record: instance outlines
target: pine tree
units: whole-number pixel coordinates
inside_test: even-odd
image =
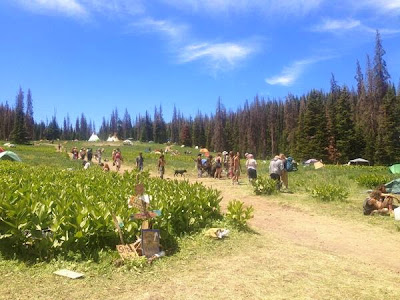
[[[387,165],[398,161],[399,157],[400,144],[399,139],[399,129],[397,123],[398,116],[396,112],[396,108],[398,105],[394,87],[389,87],[386,94],[380,107],[379,114],[378,141],[377,149],[375,155],[375,161],[379,163]]]
[[[25,116],[25,126],[27,134],[27,138],[28,140],[32,140],[34,136],[34,126],[33,107],[33,102],[31,93],[30,89],[28,89],[27,96],[27,106]]]
[[[180,143],[183,145],[188,146],[192,146],[192,141],[190,128],[189,124],[184,124],[186,125],[183,125],[181,130],[180,137]]]
[[[344,87],[341,92],[339,98],[337,102],[336,110],[335,123],[335,130],[336,144],[338,155],[334,161],[335,162],[345,163],[351,159],[355,158],[356,153],[357,149],[354,149],[354,145],[356,141],[356,134],[354,124],[352,118],[350,103],[350,94],[347,87]]]
[[[325,159],[327,158],[327,154],[326,150],[328,146],[328,140],[326,127],[325,108],[322,93],[314,90],[308,95],[304,115],[301,120],[301,125],[298,142],[300,155],[304,159],[308,158]]]
[[[12,141],[18,144],[23,144],[27,142],[27,134],[25,126],[24,104],[24,97],[23,93],[22,88],[20,88],[16,98],[15,112],[14,123],[13,129],[11,133],[11,137]]]

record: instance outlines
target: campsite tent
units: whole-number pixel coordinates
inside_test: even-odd
[[[124,140],[123,143],[125,145],[127,145],[132,146],[133,144],[133,142],[132,141],[127,139],[128,140]]]
[[[400,174],[400,164],[397,164],[390,166],[389,169],[393,174]]]
[[[107,140],[107,142],[115,142],[119,141],[118,137],[116,136],[110,136]]]
[[[369,161],[365,159],[359,158],[351,160],[348,163],[348,165],[370,165]]]
[[[88,141],[91,142],[95,142],[100,141],[99,137],[94,133],[93,133],[89,139]]]
[[[388,193],[399,194],[400,194],[400,178],[398,178],[386,184],[385,183],[386,190]]]
[[[11,151],[5,151],[0,153],[0,160],[6,160],[17,161],[21,162],[21,160],[18,156],[18,155]]]
[[[305,160],[304,164],[307,165],[313,164],[319,161],[316,159],[310,159],[306,161]]]

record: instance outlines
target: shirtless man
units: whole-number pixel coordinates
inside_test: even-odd
[[[371,192],[370,197],[364,200],[363,205],[363,211],[364,215],[370,215],[381,214],[386,215],[393,211],[393,205],[392,207],[393,198],[389,196],[385,197],[383,201],[380,201],[380,200],[382,196],[382,192],[378,190],[375,190]]]
[[[233,169],[232,184],[234,184],[236,180],[237,185],[238,184],[240,183],[238,181],[239,179],[241,169],[240,162],[240,154],[241,153],[237,152],[233,159]]]

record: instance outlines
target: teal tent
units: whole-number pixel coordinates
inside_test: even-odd
[[[11,151],[5,151],[0,153],[0,160],[6,160],[17,161],[21,162],[21,160],[18,156],[18,155]]]
[[[386,184],[385,183],[386,190],[388,193],[399,194],[400,194],[400,178],[398,178]]]
[[[393,174],[400,174],[400,164],[397,164],[390,166],[389,169]]]

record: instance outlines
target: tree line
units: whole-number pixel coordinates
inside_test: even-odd
[[[365,72],[357,60],[355,76],[357,87],[339,86],[332,73],[329,91],[313,90],[301,96],[288,95],[285,99],[272,100],[257,96],[251,101],[246,100],[243,106],[236,109],[227,111],[219,98],[214,113],[210,115],[199,112],[193,117],[186,117],[174,106],[171,122],[166,122],[163,117],[162,107],[155,108],[153,115],[146,111],[144,115],[138,115],[133,121],[127,109],[121,117],[117,108],[113,110],[109,119],[103,118],[98,134],[102,140],[111,135],[116,135],[121,139],[132,138],[143,142],[152,141],[159,143],[171,142],[191,146],[205,147],[215,151],[229,150],[252,153],[259,158],[267,158],[281,152],[299,159],[314,158],[333,163],[344,163],[353,158],[362,157],[378,164],[391,164],[400,160],[400,123],[395,121],[400,115],[400,95],[391,81],[384,58],[385,52],[379,32],[377,32],[373,60],[367,54]],[[87,120],[83,113],[73,125],[67,115],[61,127],[54,116],[50,122],[33,122],[32,94],[28,89],[26,110],[24,110],[24,94],[21,88],[17,94],[15,107],[11,108],[7,103],[0,105],[0,140],[10,139],[19,142],[43,139],[87,140],[92,132],[96,131],[94,123]]]

